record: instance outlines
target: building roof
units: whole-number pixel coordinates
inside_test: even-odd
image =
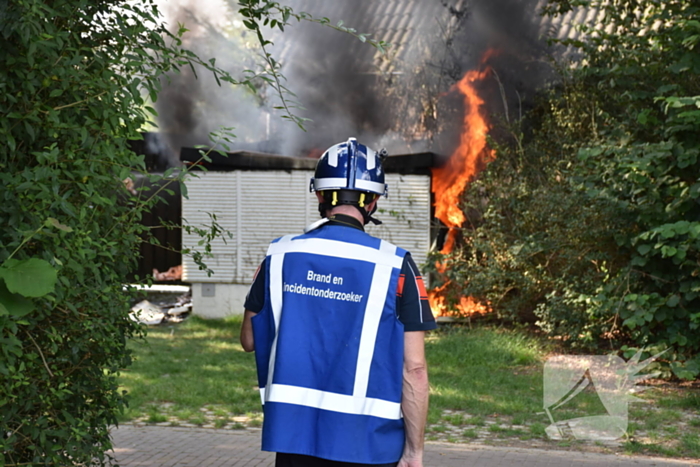
[[[359,40],[348,38],[349,56],[355,57],[349,66],[359,73],[395,73],[402,63],[411,63],[411,58],[430,50],[424,46],[438,35],[445,35],[462,19],[470,15],[475,6],[465,0],[440,1],[436,0],[355,0],[349,1],[327,0],[289,0],[295,12],[307,12],[316,18],[328,18],[333,25],[342,20],[345,27],[352,27],[360,33],[371,33],[371,38],[392,44],[388,54],[383,54],[378,50],[367,46]],[[560,39],[579,39],[583,36],[576,26],[585,23],[590,24],[598,21],[603,13],[599,9],[578,7],[565,14],[554,18],[540,15],[549,0],[523,0],[526,4],[523,9],[530,12],[529,17],[517,21],[529,22],[539,34],[538,40],[550,37]],[[280,46],[276,54],[283,63],[297,52],[296,48],[305,46],[301,41],[285,40],[280,36]],[[502,8],[507,8],[508,2],[498,2]],[[489,8],[499,8],[496,4]]]
[[[196,163],[210,171],[257,170],[311,170],[315,169],[317,160],[312,158],[292,157],[248,151],[234,151],[223,154],[213,151],[206,155],[212,162],[202,161],[202,156],[199,149],[183,147],[180,154],[180,158],[183,162],[191,164]],[[387,173],[412,174],[430,174],[430,169],[440,163],[441,159],[436,154],[429,152],[389,156],[384,162],[383,167]]]
[[[549,37],[561,40],[568,39],[581,40],[583,36],[578,26],[583,24],[592,25],[600,23],[604,14],[599,8],[583,7],[574,8],[567,13],[554,18],[546,16],[539,15],[542,10],[547,4],[549,0],[538,0],[536,10],[538,14],[538,18],[533,19],[537,22],[539,29],[540,37]]]
[[[343,26],[356,29],[358,33],[370,34],[372,39],[384,41],[392,45],[388,54],[383,54],[378,50],[363,43],[359,40],[347,37],[347,55],[355,57],[354,63],[361,67],[355,72],[366,73],[390,73],[396,71],[396,64],[409,61],[410,57],[426,38],[433,38],[440,28],[448,28],[456,22],[456,16],[450,14],[450,9],[437,0],[354,0],[350,2],[333,0],[293,0],[289,2],[296,12],[307,12],[315,18],[328,18],[333,26],[342,20]],[[282,62],[294,54],[301,43],[296,41],[280,40],[281,47],[277,53]],[[461,10],[465,8],[466,0],[456,0],[452,9]]]

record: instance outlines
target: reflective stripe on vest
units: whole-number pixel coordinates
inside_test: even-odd
[[[400,269],[404,258],[397,254],[397,247],[387,242],[381,240],[379,249],[352,243],[320,238],[306,238],[295,240],[291,234],[270,245],[267,254],[270,258],[270,299],[275,328],[275,335],[270,354],[266,386],[260,389],[262,402],[275,402],[292,404],[348,414],[367,415],[386,419],[397,420],[402,417],[400,403],[373,398],[366,397],[370,372],[380,320],[388,294],[393,269]],[[345,259],[364,261],[375,265],[363,320],[352,395],[339,394],[315,389],[273,383],[280,318],[283,304],[283,278],[282,269],[286,253],[305,253]]]

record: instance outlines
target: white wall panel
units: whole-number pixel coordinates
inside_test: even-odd
[[[183,257],[183,280],[190,282],[250,283],[259,264],[264,258],[269,242],[275,238],[291,233],[302,233],[305,227],[319,218],[315,195],[308,191],[312,171],[286,171],[263,170],[259,171],[201,172],[198,178],[190,177],[187,182],[189,199],[183,199],[183,218],[193,225],[200,226],[211,225],[208,212],[216,215],[218,223],[232,234],[232,238],[216,239],[212,244],[214,258],[208,258],[204,261],[216,272],[210,277],[200,271],[189,256]],[[380,199],[377,217],[385,223],[380,226],[369,225],[367,229],[371,234],[387,240],[412,252],[416,263],[420,264],[425,261],[430,242],[430,178],[426,175],[409,175],[387,174],[389,197]],[[183,232],[183,246],[196,248],[199,237]]]
[[[235,271],[235,260],[238,240],[236,226],[236,215],[238,208],[238,196],[235,172],[198,172],[196,177],[190,176],[186,182],[189,199],[183,197],[182,204],[183,224],[201,228],[208,228],[211,224],[210,214],[215,215],[218,223],[232,234],[234,238],[217,238],[212,242],[213,258],[205,258],[206,264],[216,272],[212,277],[208,277],[204,271],[200,271],[197,266],[189,255],[183,255],[183,280],[193,282],[233,282]],[[197,245],[201,238],[195,234],[187,234],[183,228],[183,247],[203,251],[203,247]]]
[[[387,174],[386,179],[388,186],[388,198],[381,197],[378,203],[379,210],[375,216],[384,223],[378,226],[371,224],[366,227],[368,233],[386,240],[400,247],[410,251],[416,263],[420,265],[425,262],[430,245],[430,177],[426,175],[411,175]]]
[[[314,198],[308,190],[309,180],[312,175],[311,171],[248,171],[243,173],[243,201],[241,205],[241,231],[244,247],[241,254],[241,268],[237,281],[248,284],[252,279],[256,269],[265,256],[270,241],[278,237],[291,233],[302,233],[305,226],[313,220],[309,217],[308,208]]]

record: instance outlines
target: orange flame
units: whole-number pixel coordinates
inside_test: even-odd
[[[448,306],[445,296],[439,294],[447,284],[429,293],[429,301],[434,314],[444,317],[453,315],[459,317],[482,315],[486,314],[491,311],[489,307],[476,301],[471,297],[460,296],[459,303],[452,305],[452,312]]]
[[[486,137],[490,128],[482,111],[483,99],[478,95],[473,82],[483,80],[489,72],[490,68],[481,71],[476,70],[468,71],[456,85],[457,89],[464,95],[466,111],[463,123],[463,130],[460,136],[460,144],[443,167],[433,169],[432,189],[435,196],[435,216],[443,222],[450,230],[444,246],[441,252],[445,254],[451,252],[454,246],[456,231],[466,219],[459,205],[460,197],[467,185],[474,177],[483,163],[492,160],[494,156],[494,151],[486,147],[487,141]]]
[[[446,255],[454,249],[457,231],[467,219],[459,206],[460,198],[466,187],[484,165],[495,157],[494,151],[487,147],[487,135],[490,128],[482,109],[484,101],[478,94],[474,83],[484,80],[491,70],[488,66],[479,70],[469,70],[455,86],[464,96],[465,113],[459,145],[445,165],[432,171],[432,189],[435,199],[435,216],[449,228],[448,234],[441,252]],[[443,285],[430,291],[428,295],[433,313],[439,316],[450,315],[445,296],[452,283],[447,279]],[[487,313],[489,308],[470,297],[461,297],[458,304],[454,306],[455,313],[461,316]],[[436,267],[438,273],[443,274],[448,266],[444,263],[437,262]],[[482,58],[482,65],[496,52],[489,49]]]

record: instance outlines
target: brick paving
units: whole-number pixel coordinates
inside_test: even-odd
[[[113,456],[121,467],[268,467],[274,465],[274,454],[260,451],[260,430],[222,430],[195,428],[124,425],[112,431],[114,446]],[[424,466],[429,467],[503,467],[508,466],[531,467],[653,467],[700,467],[700,461],[688,461],[641,457],[634,457],[551,450],[491,447],[474,445],[427,442]]]

